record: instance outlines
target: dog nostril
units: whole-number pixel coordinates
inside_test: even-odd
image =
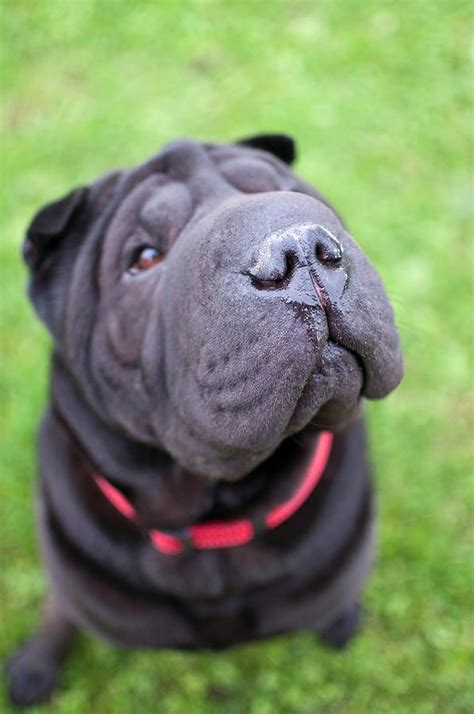
[[[334,240],[328,241],[318,241],[315,250],[316,257],[319,262],[325,265],[334,266],[339,264],[342,259],[342,246]]]
[[[286,253],[284,260],[284,265],[277,269],[273,269],[268,270],[268,277],[262,275],[257,272],[256,274],[250,273],[252,283],[257,289],[264,290],[271,290],[280,289],[286,286],[292,274],[296,264],[296,257],[291,253]]]

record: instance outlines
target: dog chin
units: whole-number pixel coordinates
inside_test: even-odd
[[[207,444],[201,439],[198,447],[196,443],[184,441],[178,448],[176,444],[168,445],[167,451],[187,471],[199,477],[207,478],[213,481],[221,480],[230,482],[240,480],[246,476],[272,455],[284,440],[301,432],[317,435],[321,431],[338,432],[360,417],[363,398],[350,402],[343,402],[332,400],[328,402],[316,412],[306,413],[305,419],[292,419],[284,433],[276,437],[272,442],[261,448],[247,448],[243,444],[241,449],[234,443],[227,448],[223,445],[217,449],[215,445]]]
[[[341,404],[340,402],[330,401],[322,407],[319,411],[309,422],[307,427],[317,431],[324,430],[326,431],[337,432],[342,430],[361,417],[363,409],[364,399],[359,397],[358,401]]]
[[[178,455],[173,455],[183,468],[199,477],[207,478],[213,481],[220,480],[231,482],[239,480],[245,477],[261,463],[269,457],[278,445],[264,451],[247,452],[245,455],[232,453],[218,452],[211,449],[206,453],[202,454],[194,454],[188,456],[182,452]]]
[[[243,450],[238,451],[234,448],[227,450],[223,449],[219,451],[210,446],[201,454],[192,453],[187,454],[185,448],[173,455],[183,468],[199,477],[230,482],[240,480],[249,474],[270,456],[286,438],[293,436],[303,431],[315,436],[322,431],[338,432],[360,417],[363,399],[350,405],[331,402],[326,405],[310,419],[305,419],[306,423],[303,429],[289,429],[272,446],[259,450]]]
[[[285,431],[283,438],[305,430],[317,431],[324,430],[335,432],[342,430],[359,417],[361,413],[361,405],[364,400],[361,396],[362,379],[358,374],[354,380],[352,374],[348,380],[340,380],[346,382],[340,391],[332,389],[333,394],[324,398],[321,394],[317,378],[309,381],[298,403]]]

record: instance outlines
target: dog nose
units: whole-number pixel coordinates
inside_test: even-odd
[[[255,259],[248,272],[255,287],[262,290],[271,290],[283,288],[289,284],[296,269],[299,265],[306,265],[310,268],[321,268],[330,270],[336,267],[341,263],[343,255],[343,247],[337,238],[326,228],[320,225],[311,225],[303,224],[276,231],[265,238],[259,248]]]

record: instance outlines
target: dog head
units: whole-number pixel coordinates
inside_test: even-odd
[[[114,172],[40,210],[29,227],[23,251],[31,270],[30,293],[37,310],[54,337],[56,349],[93,410],[108,424],[137,440],[166,451],[190,472],[230,480],[242,477],[270,455],[283,439],[312,423],[318,428],[339,429],[355,416],[361,397],[380,399],[396,387],[402,376],[402,359],[392,311],[378,274],[329,204],[288,168],[294,156],[293,142],[285,136],[264,136],[225,146],[178,140],[138,169]]]

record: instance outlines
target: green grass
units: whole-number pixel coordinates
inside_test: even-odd
[[[37,207],[114,166],[138,163],[176,135],[225,140],[264,130],[286,131],[297,137],[300,153],[297,169],[331,198],[382,274],[396,310],[406,357],[406,378],[398,392],[384,402],[368,406],[380,503],[380,559],[365,595],[369,613],[365,631],[345,655],[326,651],[307,634],[296,635],[219,654],[120,652],[84,635],[65,672],[63,688],[46,710],[60,714],[152,712],[163,714],[263,714],[468,713],[474,707],[472,631],[473,486],[471,453],[472,395],[468,356],[472,323],[472,256],[470,252],[472,184],[472,66],[468,58],[473,4],[459,0],[408,0],[396,3],[371,0],[163,2],[64,0],[3,0],[3,107],[1,285],[2,364],[1,389],[3,443],[0,486],[2,562],[1,592],[2,650],[8,652],[34,627],[45,583],[36,548],[33,521],[35,430],[46,392],[48,340],[24,297],[25,272],[18,255],[24,229]]]

